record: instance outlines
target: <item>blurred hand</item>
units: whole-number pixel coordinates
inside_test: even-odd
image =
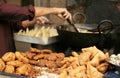
[[[46,17],[42,16],[36,18],[36,23],[40,25],[42,25],[46,23],[44,22],[49,22],[49,21]]]
[[[55,13],[57,16],[64,20],[68,19],[72,20],[72,16],[70,12],[67,12],[69,11],[65,8],[54,8],[56,12]]]

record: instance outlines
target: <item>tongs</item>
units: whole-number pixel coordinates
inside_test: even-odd
[[[73,28],[76,32],[80,32],[79,31],[72,21],[69,20],[71,19],[67,19],[67,21]]]

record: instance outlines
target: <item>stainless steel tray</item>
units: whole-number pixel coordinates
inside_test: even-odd
[[[0,72],[0,78],[30,78],[32,77],[28,77],[15,74],[12,74],[4,72]]]
[[[38,44],[43,45],[47,45],[52,44],[58,41],[58,36],[52,37],[48,37],[42,38],[29,36],[21,35],[16,34],[18,33],[14,33],[14,40],[28,43]]]

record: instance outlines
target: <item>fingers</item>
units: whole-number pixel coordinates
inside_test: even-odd
[[[56,9],[58,10],[57,15],[64,20],[69,19],[71,20],[72,18],[72,16],[70,12],[68,11],[66,10],[68,9],[62,8],[58,8],[60,9]]]
[[[36,19],[36,23],[41,25],[46,24],[44,23],[49,21],[46,17],[42,16],[37,18]]]
[[[72,19],[72,17],[71,12],[70,14],[67,10],[63,15],[64,18],[67,19]]]

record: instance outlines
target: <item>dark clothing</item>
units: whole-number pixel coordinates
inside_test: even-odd
[[[10,51],[15,51],[15,46],[13,38],[13,29],[16,28],[14,29],[18,28],[22,28],[21,23],[21,21],[26,20],[31,20],[33,19],[35,14],[35,10],[33,6],[31,5],[23,7],[16,5],[6,3],[6,1],[4,0],[0,0],[0,56],[4,54],[5,52]]]

